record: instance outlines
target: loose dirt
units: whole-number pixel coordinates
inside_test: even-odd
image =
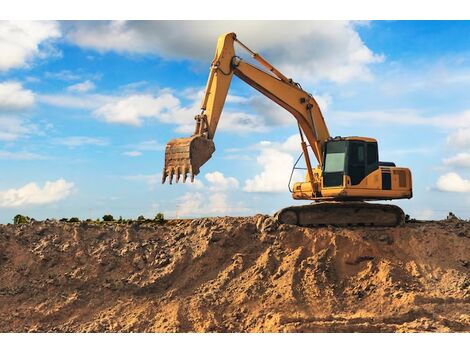
[[[408,223],[398,228],[303,228],[287,225],[277,225],[270,216],[259,216],[243,218],[207,218],[191,220],[171,220],[162,224],[110,224],[41,222],[24,225],[0,225],[0,332],[32,332],[54,331],[73,332],[363,332],[470,331],[470,222],[456,221]]]

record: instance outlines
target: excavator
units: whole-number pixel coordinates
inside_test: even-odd
[[[369,203],[373,201],[412,198],[412,178],[409,168],[397,167],[393,162],[380,162],[377,140],[373,138],[353,136],[347,137],[331,136],[319,106],[313,96],[302,89],[300,85],[283,74],[260,55],[250,49],[238,39],[235,33],[227,33],[219,36],[214,59],[211,65],[208,79],[199,114],[195,116],[195,132],[190,138],[175,138],[166,144],[162,184],[168,179],[171,185],[174,178],[177,183],[181,177],[184,183],[188,177],[194,182],[194,176],[199,174],[201,166],[207,162],[215,151],[214,138],[218,123],[221,116],[233,75],[237,77],[289,112],[297,122],[300,135],[300,147],[304,158],[307,171],[305,181],[295,183],[291,189],[292,197],[297,200],[311,200],[310,204],[292,206],[279,210],[274,216],[281,223],[303,226],[332,225],[339,226],[398,226],[405,222],[405,214],[400,207],[391,204]],[[256,65],[246,61],[235,54],[235,43],[248,52]],[[310,152],[314,155],[318,163],[317,167],[312,167]]]

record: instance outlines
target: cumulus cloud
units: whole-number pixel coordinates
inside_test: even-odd
[[[449,145],[456,148],[470,148],[470,110],[468,113],[469,118],[468,119],[468,124],[466,128],[461,128],[456,131],[452,133],[448,136],[447,141],[448,145]]]
[[[14,208],[23,206],[47,204],[53,203],[63,199],[69,196],[74,188],[74,184],[61,178],[55,181],[47,181],[42,188],[34,182],[29,183],[17,189],[13,188],[5,191],[0,191],[0,206],[7,208]]]
[[[470,153],[460,153],[455,156],[448,158],[443,161],[445,165],[449,165],[457,167],[470,167]]]
[[[189,105],[183,105],[181,100],[167,89],[163,89],[159,94],[132,94],[123,96],[115,95],[83,94],[78,96],[70,95],[40,95],[38,99],[41,103],[60,107],[90,110],[95,117],[109,123],[130,125],[136,127],[142,126],[145,120],[155,120],[163,123],[176,125],[175,130],[180,133],[192,133],[194,129],[194,116],[200,111],[199,100],[195,98]],[[241,111],[234,111],[233,107],[226,107],[223,112],[218,127],[218,131],[229,131],[235,133],[241,133],[266,132],[273,123],[263,116]],[[245,106],[241,108],[246,110],[250,106]],[[155,151],[155,145],[149,146]]]
[[[177,107],[179,103],[178,99],[172,95],[167,93],[155,97],[150,95],[132,95],[121,99],[115,102],[107,104],[94,111],[94,115],[104,120],[109,123],[115,123],[126,124],[136,126],[140,126],[145,118],[155,118],[167,110]]]
[[[258,132],[259,133],[267,131],[269,125],[264,118],[258,115],[241,111],[235,111],[226,105],[222,113],[218,126],[218,131],[228,131],[241,134]],[[194,132],[194,117],[200,110],[200,99],[195,98],[191,105],[183,106],[178,99],[178,104],[170,109],[167,109],[158,116],[159,121],[165,123],[178,124],[176,131],[180,133],[190,133]]]
[[[93,90],[96,88],[94,83],[92,81],[88,80],[85,81],[80,83],[73,84],[66,89],[71,92],[81,93],[85,93]]]
[[[34,105],[35,99],[33,92],[27,89],[24,89],[20,82],[9,81],[5,82],[0,82],[0,112],[5,111],[23,110],[31,107]]]
[[[23,116],[25,112],[34,106],[35,102],[35,96],[33,92],[23,87],[21,83],[13,81],[0,82],[0,140],[5,141],[13,141],[22,136],[37,132],[37,127],[28,121],[28,119]]]
[[[16,116],[0,116],[0,141],[14,141],[23,136],[38,133],[38,129],[36,125],[30,123]]]
[[[205,174],[205,179],[209,182],[210,186],[212,189],[221,191],[224,190],[232,190],[238,188],[239,184],[238,180],[236,178],[232,177],[225,177],[222,172],[216,171],[214,172]]]
[[[1,21],[0,24],[0,58],[0,71],[5,71],[14,68],[19,68],[27,66],[33,58],[37,57],[42,58],[52,54],[57,53],[50,45],[50,41],[59,38],[61,35],[58,23],[53,21]]]
[[[227,193],[221,192],[206,194],[199,192],[189,192],[178,198],[177,212],[178,216],[192,216],[233,215],[244,213],[250,210],[244,206],[242,202],[237,202],[229,201]]]
[[[261,167],[261,172],[250,179],[246,180],[243,190],[246,192],[265,192],[269,193],[276,192],[285,192],[288,188],[288,184],[294,163],[294,156],[298,156],[301,151],[300,144],[300,136],[296,134],[289,137],[284,142],[261,141],[254,147],[260,151],[256,159],[257,164]],[[300,171],[295,170],[293,175],[292,182],[303,180],[304,176]]]
[[[465,179],[460,176],[456,173],[450,172],[439,177],[436,184],[436,188],[441,191],[446,192],[460,192],[458,193],[466,192],[470,192],[470,180]]]
[[[255,175],[254,178],[246,180],[243,190],[247,192],[285,192],[287,189],[287,185],[294,161],[293,157],[289,154],[281,151],[269,148],[261,151],[261,153],[257,158],[257,162],[262,168],[261,174]]]
[[[218,36],[223,33],[235,31],[240,39],[251,48],[261,53],[289,76],[299,79],[311,81],[326,79],[338,82],[343,82],[353,79],[371,78],[368,65],[383,61],[383,56],[373,53],[364,43],[357,32],[355,23],[339,21],[160,21],[115,21],[113,22],[75,22],[63,24],[67,40],[79,46],[96,50],[100,52],[113,51],[121,53],[140,54],[152,53],[164,58],[175,59],[193,59],[207,61],[212,58]],[[285,32],[296,34],[288,37]]]

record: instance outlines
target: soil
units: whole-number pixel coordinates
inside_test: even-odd
[[[451,332],[470,331],[470,222],[456,220],[408,223],[398,228],[338,227],[303,228],[289,225],[278,225],[271,217],[258,215],[253,217],[204,218],[191,220],[169,220],[163,224],[143,223],[123,224],[65,223],[50,221],[19,225],[0,225],[0,332],[329,332]]]

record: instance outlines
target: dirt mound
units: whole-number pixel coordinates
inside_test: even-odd
[[[25,225],[0,225],[0,331],[66,331],[73,332],[96,331],[170,332],[179,331],[244,331],[257,332],[298,331],[313,332],[470,331],[470,223],[461,221],[410,223],[398,228],[318,228],[310,229],[284,225],[279,226],[268,216],[242,218],[209,218],[190,220],[171,220],[162,225],[152,224],[107,224],[42,222]]]

